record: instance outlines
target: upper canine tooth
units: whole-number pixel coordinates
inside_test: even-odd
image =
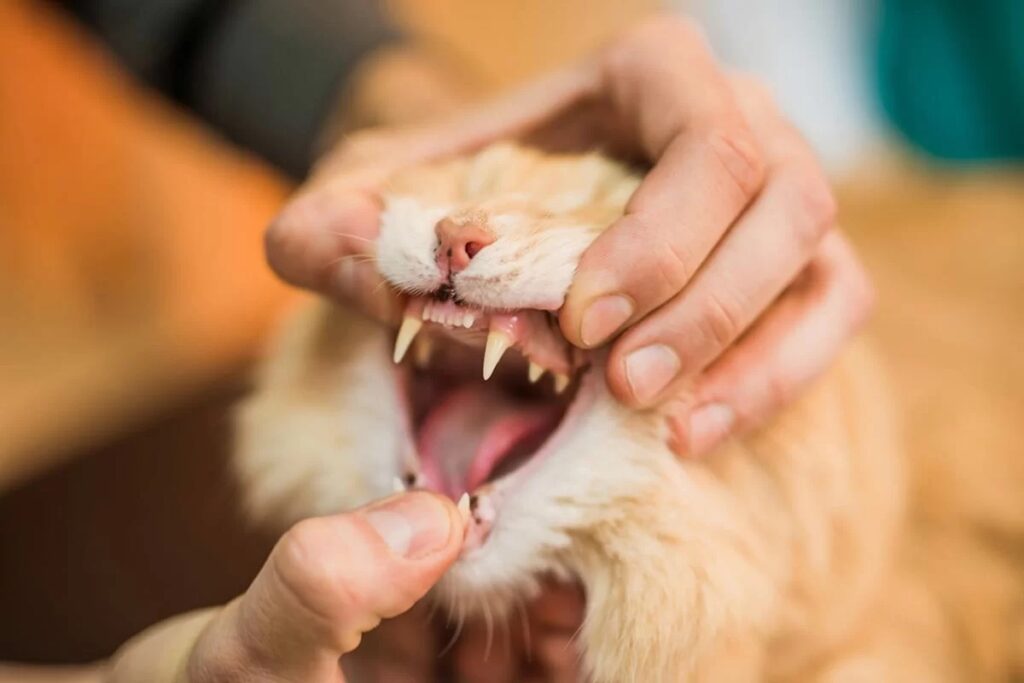
[[[393,356],[393,361],[397,363],[401,362],[413,340],[416,336],[422,327],[423,323],[422,321],[412,316],[406,316],[403,321],[396,338]]]
[[[554,387],[556,394],[562,394],[569,385],[569,376],[559,373],[554,373]]]
[[[530,360],[528,370],[528,376],[530,383],[535,383],[542,377],[546,370],[541,366]]]
[[[512,345],[512,340],[506,333],[496,330],[491,330],[488,335],[485,350],[483,368],[483,376],[484,380],[488,380],[492,375],[498,363],[503,355]]]

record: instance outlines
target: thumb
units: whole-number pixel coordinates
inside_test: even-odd
[[[233,660],[244,662],[243,669],[268,675],[275,680],[337,681],[340,674],[338,658],[357,647],[364,633],[376,627],[382,619],[393,617],[408,610],[432,587],[456,558],[462,545],[465,524],[450,499],[420,491],[394,496],[349,513],[300,521],[282,537],[245,595],[228,607],[218,628],[229,633],[211,633],[204,640],[235,651]]]

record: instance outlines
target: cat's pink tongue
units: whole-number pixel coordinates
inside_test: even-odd
[[[418,448],[423,474],[431,487],[456,499],[465,491],[472,491],[484,483],[495,470],[517,458],[528,454],[524,449],[534,449],[554,429],[558,419],[558,407],[520,403],[489,386],[473,383],[447,394],[427,415],[418,436]]]

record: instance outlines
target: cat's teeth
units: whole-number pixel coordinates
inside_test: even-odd
[[[475,321],[475,316],[470,313],[464,313],[462,320],[462,324],[465,329],[468,329],[472,327]]]
[[[400,363],[404,357],[410,345],[422,327],[423,323],[422,321],[412,316],[406,316],[403,321],[396,338],[393,356],[394,363]]]
[[[503,354],[512,346],[512,340],[506,333],[496,330],[490,330],[486,343],[483,366],[483,379],[488,380],[492,375]]]
[[[556,394],[561,394],[565,391],[569,384],[569,376],[559,373],[554,373],[554,387]]]
[[[535,383],[542,377],[546,370],[541,366],[530,360],[528,368],[528,377],[530,384]]]
[[[407,490],[405,485],[401,478],[397,476],[394,476],[392,482],[392,489],[393,493],[402,493]]]
[[[415,366],[420,369],[425,369],[429,364],[434,349],[433,341],[429,335],[417,338],[413,346],[413,355]]]
[[[470,497],[468,492],[464,492],[457,503],[457,509],[461,517],[464,524],[468,523],[470,516]]]

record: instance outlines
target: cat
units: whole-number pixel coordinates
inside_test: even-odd
[[[280,528],[299,519],[351,508],[411,486],[431,488],[457,499],[471,493],[471,521],[462,555],[431,596],[455,616],[504,616],[550,576],[580,582],[586,594],[586,617],[577,640],[587,674],[593,681],[760,680],[963,680],[966,674],[950,636],[952,627],[919,565],[906,555],[907,479],[884,376],[866,343],[857,341],[808,392],[757,432],[730,440],[701,461],[677,458],[666,445],[664,417],[658,410],[632,411],[617,403],[603,383],[603,352],[582,353],[566,344],[554,322],[583,251],[623,210],[641,174],[600,154],[549,154],[512,143],[498,143],[466,157],[434,162],[400,172],[387,183],[374,259],[382,276],[409,299],[398,335],[348,309],[322,300],[307,307],[284,327],[260,373],[257,388],[238,410],[235,464],[253,517]]]

